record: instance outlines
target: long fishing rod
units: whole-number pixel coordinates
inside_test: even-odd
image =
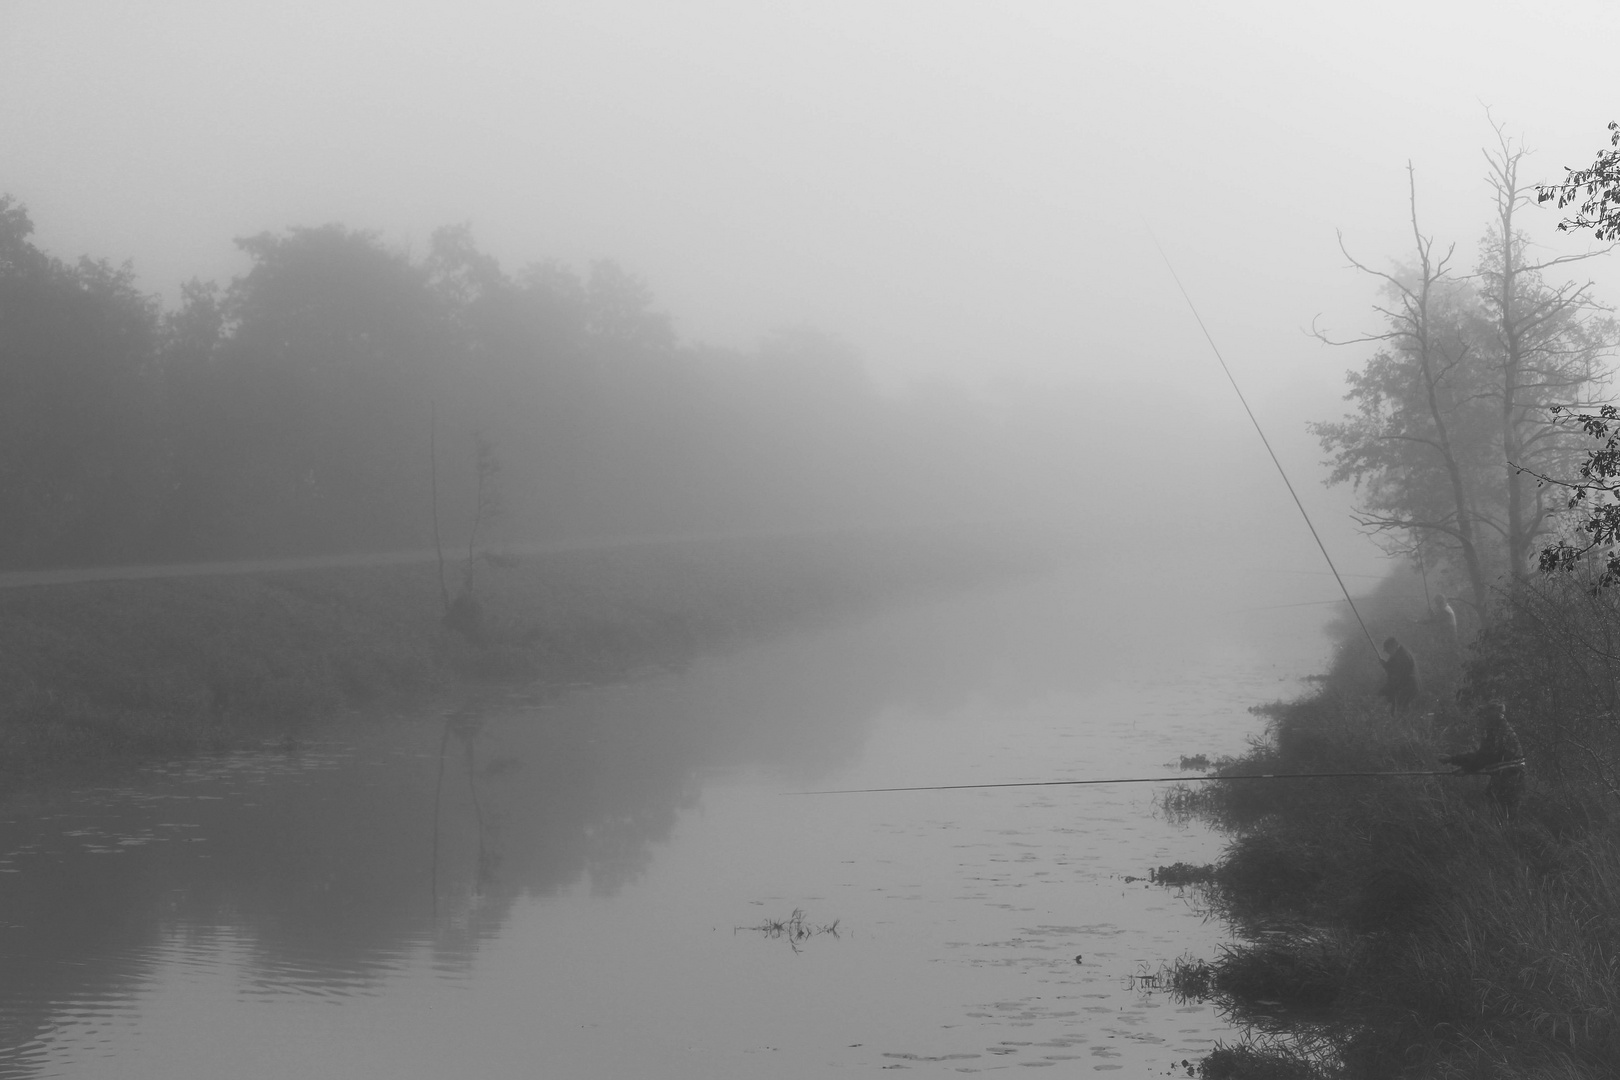
[[[1250,419],[1332,572],[1375,654],[1379,654],[1379,649],[1355,605],[1327,550],[1270,443],[1220,351],[1162,246],[1149,228],[1148,233],[1204,336]]]
[[[1230,780],[1270,780],[1387,777],[1416,777],[1469,775],[1455,770],[1436,770],[1432,771],[1356,771],[1313,773],[1251,774],[1145,777],[944,785],[793,792],[785,793],[796,795],[814,795],[985,789],[1061,786]]]

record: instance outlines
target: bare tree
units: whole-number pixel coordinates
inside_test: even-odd
[[[1519,181],[1519,168],[1527,152],[1497,125],[1498,146],[1483,153],[1488,165],[1486,179],[1494,198],[1494,220],[1484,239],[1478,273],[1481,303],[1491,332],[1490,348],[1482,352],[1494,365],[1491,389],[1500,416],[1500,443],[1504,474],[1502,519],[1484,518],[1505,543],[1509,572],[1517,583],[1527,579],[1537,542],[1550,531],[1550,519],[1562,506],[1547,503],[1545,486],[1523,474],[1567,475],[1585,446],[1580,432],[1556,421],[1553,405],[1585,407],[1607,378],[1602,362],[1619,340],[1609,309],[1592,299],[1591,282],[1548,284],[1544,272],[1603,253],[1597,250],[1536,261],[1529,256],[1530,242],[1516,222],[1516,211],[1533,203],[1532,189]]]
[[[1381,272],[1350,255],[1340,236],[1340,246],[1352,267],[1381,281],[1388,301],[1374,307],[1386,323],[1383,331],[1340,340],[1316,330],[1317,338],[1332,345],[1378,343],[1379,349],[1361,372],[1349,372],[1347,400],[1357,403],[1357,412],[1336,423],[1309,425],[1331,457],[1328,484],[1352,482],[1362,494],[1356,515],[1358,523],[1380,537],[1390,550],[1410,554],[1423,542],[1459,559],[1477,609],[1484,606],[1488,579],[1478,542],[1476,496],[1481,428],[1472,314],[1475,304],[1470,286],[1449,271],[1454,247],[1437,256],[1433,238],[1422,233],[1416,212],[1415,169],[1408,163],[1409,205],[1416,263],[1404,272]]]
[[[1422,550],[1437,553],[1461,571],[1477,610],[1483,610],[1491,580],[1504,572],[1515,582],[1527,580],[1538,543],[1552,531],[1564,500],[1551,500],[1536,477],[1570,472],[1583,455],[1582,433],[1557,421],[1555,406],[1586,405],[1607,378],[1604,361],[1620,339],[1608,310],[1593,298],[1590,283],[1548,283],[1548,271],[1599,252],[1535,259],[1517,213],[1533,201],[1532,189],[1518,179],[1526,151],[1496,126],[1497,146],[1484,152],[1494,209],[1474,275],[1464,278],[1450,273],[1451,248],[1441,257],[1418,225],[1412,167],[1408,166],[1415,262],[1404,270],[1383,273],[1351,257],[1351,266],[1380,280],[1389,302],[1375,308],[1385,321],[1385,330],[1343,341],[1316,336],[1333,344],[1378,343],[1378,351],[1361,372],[1350,372],[1348,398],[1358,410],[1340,422],[1311,425],[1331,457],[1329,483],[1353,482],[1361,494],[1356,518],[1392,551],[1415,556]]]
[[[497,561],[494,555],[479,550],[479,535],[502,513],[502,501],[497,482],[501,464],[491,442],[482,435],[474,433],[475,498],[460,592],[449,606],[444,620],[447,625],[462,632],[472,641],[481,641],[483,634],[482,609],[474,589],[475,570],[481,560]]]

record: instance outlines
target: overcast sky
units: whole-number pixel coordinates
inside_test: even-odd
[[[465,220],[510,269],[532,260],[613,258],[647,279],[685,338],[746,347],[771,327],[808,322],[850,340],[891,385],[936,375],[976,383],[1065,381],[1116,394],[1123,407],[1214,408],[1233,438],[1253,439],[1148,238],[1161,240],[1254,403],[1312,489],[1319,456],[1302,423],[1337,415],[1344,371],[1362,356],[1321,347],[1300,332],[1317,314],[1342,331],[1370,327],[1371,284],[1343,267],[1335,230],[1361,258],[1380,265],[1410,250],[1405,163],[1415,163],[1423,228],[1457,245],[1466,270],[1489,213],[1480,148],[1494,139],[1485,108],[1534,149],[1529,178],[1553,180],[1606,145],[1620,41],[1620,5],[1373,2],[999,3],[741,0],[513,2],[29,2],[0,0],[0,186],[28,204],[47,250],[133,260],[144,285],[169,297],[187,276],[227,278],[245,268],[231,238],[296,224],[347,223],[422,251],[434,226]],[[1535,234],[1563,250],[1584,245],[1556,234],[1550,209],[1532,216]],[[1613,301],[1620,275],[1611,261],[1586,269]]]

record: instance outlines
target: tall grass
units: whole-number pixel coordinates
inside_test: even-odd
[[[1172,810],[1204,815],[1233,834],[1210,893],[1211,903],[1245,933],[1248,943],[1211,958],[1199,977],[1239,1018],[1292,1017],[1327,1055],[1291,1053],[1274,1045],[1246,1046],[1207,1061],[1205,1075],[1268,1075],[1311,1076],[1384,1077],[1610,1077],[1620,1074],[1620,802],[1614,794],[1616,736],[1613,706],[1620,662],[1609,646],[1620,618],[1613,598],[1584,591],[1577,582],[1551,580],[1513,594],[1441,694],[1432,690],[1420,713],[1397,717],[1374,693],[1378,682],[1350,641],[1312,695],[1263,707],[1268,728],[1243,759],[1218,763],[1217,772],[1433,769],[1438,756],[1472,744],[1474,707],[1504,699],[1530,758],[1530,780],[1521,805],[1508,817],[1485,800],[1483,777],[1422,777],[1215,783],[1167,798]],[[1445,657],[1430,653],[1424,666],[1445,673]]]

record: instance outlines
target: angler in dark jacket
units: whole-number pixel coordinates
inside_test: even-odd
[[[1487,798],[1505,816],[1511,816],[1520,800],[1525,782],[1526,768],[1525,756],[1520,741],[1506,718],[1505,705],[1499,702],[1486,706],[1484,713],[1484,726],[1479,747],[1467,753],[1443,756],[1441,760],[1458,768],[1459,773],[1488,775],[1490,780],[1486,790]]]
[[[1385,682],[1380,694],[1390,702],[1392,710],[1398,713],[1414,702],[1418,695],[1418,682],[1416,662],[1410,651],[1391,635],[1382,645],[1388,657],[1380,660],[1385,673]]]

